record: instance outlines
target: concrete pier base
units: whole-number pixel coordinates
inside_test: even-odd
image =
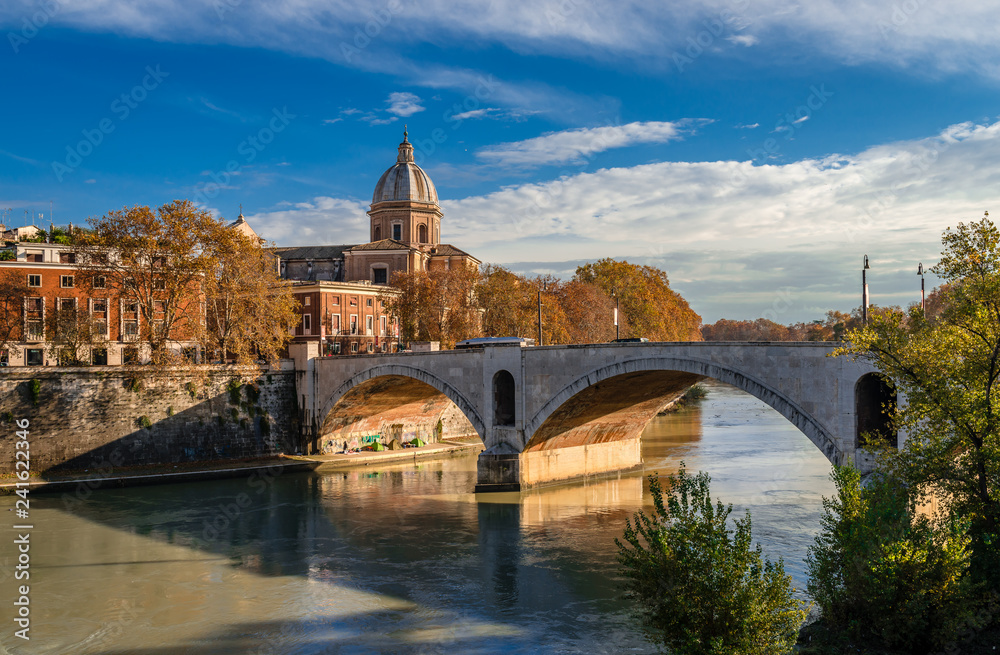
[[[521,491],[532,487],[584,478],[601,476],[620,471],[633,469],[642,464],[640,439],[631,439],[569,447],[527,451],[522,453],[493,453],[486,451],[480,454],[477,465],[477,479],[476,492]]]

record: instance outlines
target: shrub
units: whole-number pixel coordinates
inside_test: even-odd
[[[229,395],[229,402],[233,405],[239,405],[241,398],[241,393],[242,383],[237,379],[233,378],[228,382],[226,387]]]
[[[780,558],[775,564],[763,556],[761,547],[751,548],[751,520],[749,512],[735,523],[735,532],[726,526],[733,506],[713,505],[709,490],[710,478],[704,471],[691,477],[682,465],[679,473],[668,477],[666,499],[656,475],[649,478],[654,507],[652,517],[640,511],[626,525],[623,541],[615,540],[619,550],[618,560],[625,580],[626,596],[636,601],[634,612],[648,638],[678,655],[766,654],[791,652],[806,612],[801,603],[792,597],[793,587]]]
[[[968,573],[970,553],[967,521],[937,519],[936,523],[917,514],[911,494],[898,480],[878,472],[862,487],[859,471],[850,467],[835,467],[831,477],[837,488],[837,496],[823,501],[822,529],[808,555],[809,591],[819,605],[827,628],[853,641],[854,645],[922,653],[937,651],[956,638],[963,625],[968,624],[973,611],[973,590]]]
[[[197,394],[197,387],[193,381],[188,381],[185,386],[186,389],[191,398],[194,399]]]
[[[29,391],[31,402],[33,406],[38,406],[40,399],[41,382],[37,379],[32,379],[29,384]]]
[[[147,429],[151,429],[152,423],[149,417],[145,415],[138,418],[137,422],[140,427]]]

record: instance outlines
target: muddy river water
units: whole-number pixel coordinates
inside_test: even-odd
[[[3,599],[0,645],[8,653],[132,653],[137,655],[259,653],[653,653],[628,617],[617,581],[614,536],[620,536],[627,517],[650,503],[642,475],[546,488],[523,494],[474,495],[475,455],[439,461],[332,472],[287,474],[271,479],[229,480],[99,491],[80,501],[37,494],[32,500],[30,643],[14,637],[15,553],[9,527],[0,554]],[[822,496],[832,493],[827,459],[792,425],[758,400],[731,387],[709,383],[709,396],[694,407],[654,420],[642,438],[647,471],[672,472],[683,459],[691,471],[709,471],[714,495],[752,513],[754,535],[771,558],[782,557],[798,588],[805,587],[803,558],[817,528]],[[4,497],[0,505],[8,518],[15,499]]]

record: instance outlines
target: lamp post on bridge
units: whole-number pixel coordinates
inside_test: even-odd
[[[862,305],[862,316],[864,325],[868,324],[869,291],[866,279],[866,272],[870,269],[868,256],[864,255],[862,275],[863,290]]]
[[[921,311],[925,316],[925,283],[924,276],[925,270],[921,263],[918,263],[918,269],[917,273],[921,278]]]
[[[615,299],[614,319],[614,323],[616,335],[616,340],[620,339],[619,318],[619,299],[616,288],[612,288],[612,295]]]
[[[538,342],[539,347],[543,345],[542,320],[542,313],[541,294],[543,290],[547,290],[547,282],[543,281],[542,286],[538,291],[537,301],[538,315],[537,320]]]

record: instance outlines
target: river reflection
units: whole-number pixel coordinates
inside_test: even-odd
[[[586,653],[653,652],[631,625],[616,587],[614,537],[620,535],[626,518],[649,502],[642,474],[513,494],[474,495],[475,456],[435,462],[389,466],[323,474],[287,474],[265,484],[232,480],[95,492],[88,500],[68,506],[60,498],[37,496],[32,502],[32,641],[25,647],[6,630],[1,641],[11,653],[318,653],[337,652]],[[753,512],[754,534],[771,557],[781,555],[800,587],[804,583],[801,560],[817,526],[821,494],[831,494],[826,459],[793,426],[755,399],[729,387],[714,384],[702,405],[653,421],[643,439],[647,470],[669,473],[684,459],[689,469],[710,471],[715,495]],[[8,546],[4,598],[13,595]]]

